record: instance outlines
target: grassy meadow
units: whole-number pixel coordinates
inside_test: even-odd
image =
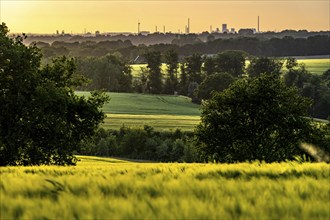
[[[159,130],[166,130],[179,128],[183,130],[193,130],[195,126],[200,122],[200,114],[199,105],[191,103],[190,98],[179,96],[155,95],[147,94],[125,93],[107,93],[112,100],[104,106],[103,110],[107,115],[103,127],[107,128],[118,129],[123,125],[131,127],[142,127],[145,125],[149,125]],[[88,92],[77,92],[81,95],[88,95]]]
[[[0,197],[2,201],[0,207],[0,219],[252,219],[330,219],[330,165],[323,163],[280,163],[266,164],[262,163],[216,164],[136,163],[107,158],[81,156],[77,166],[73,167],[42,166],[36,167],[0,167]]]

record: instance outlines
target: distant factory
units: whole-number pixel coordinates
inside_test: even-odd
[[[255,28],[243,28],[239,29],[238,34],[246,35],[260,33],[260,19],[258,15],[257,22],[257,29]],[[210,25],[210,33],[223,33],[236,34],[235,28],[231,28],[229,29],[227,24],[225,23],[220,27],[222,27],[220,31],[220,28],[215,28],[215,30],[212,29],[212,25]]]
[[[229,27],[227,23],[222,23],[220,27],[216,27],[214,28],[210,24],[209,32],[207,31],[202,32],[202,33],[206,33],[207,32],[211,34],[211,33],[222,34],[232,34],[249,35],[253,34],[260,33],[260,19],[258,15],[257,20],[257,27],[255,28],[248,27],[246,28],[241,28],[236,31],[236,29],[232,27]],[[137,30],[136,34],[138,35],[146,36],[153,33],[162,34],[172,34],[171,30],[166,32],[166,27],[164,24],[161,32],[159,30],[157,25],[153,26],[155,27],[155,31],[146,30],[142,30],[141,28],[142,24],[139,20],[137,23]],[[185,35],[194,34],[199,34],[191,31],[191,22],[190,18],[187,18],[187,22],[183,29],[178,29],[177,32],[172,32],[175,34],[187,34]],[[82,35],[87,36],[98,36],[103,34],[104,35],[112,35],[125,34],[123,35],[135,34],[134,32],[128,32],[112,33],[110,32],[101,34],[100,31],[96,31],[94,35],[90,32],[86,32],[86,29]],[[57,29],[56,34],[57,35],[65,35],[64,31],[63,30],[61,34]]]

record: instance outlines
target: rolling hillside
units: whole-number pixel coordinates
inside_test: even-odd
[[[111,99],[110,102],[105,105],[103,109],[107,116],[103,125],[106,128],[118,129],[123,125],[127,126],[142,127],[145,125],[149,125],[154,127],[159,130],[166,130],[170,129],[174,130],[177,128],[184,130],[193,130],[200,120],[200,114],[199,105],[191,103],[190,99],[186,97],[180,96],[154,95],[147,94],[125,93],[107,93]],[[76,92],[81,95],[88,95],[88,92]]]

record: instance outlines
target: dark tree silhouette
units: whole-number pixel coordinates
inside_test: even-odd
[[[94,91],[89,98],[75,95],[73,88],[81,84],[83,80],[75,74],[76,69],[74,60],[63,57],[54,60],[52,64],[41,67],[39,50],[35,47],[26,47],[23,43],[24,34],[13,39],[8,36],[8,29],[4,23],[0,27],[0,116],[0,165],[29,165],[52,164],[60,165],[75,164],[74,152],[81,141],[89,139],[105,116],[100,107],[109,99],[102,93]]]
[[[147,62],[148,74],[148,89],[150,93],[155,94],[160,94],[162,91],[162,82],[161,63],[161,53],[157,51],[150,51],[152,52],[147,52],[144,56]]]

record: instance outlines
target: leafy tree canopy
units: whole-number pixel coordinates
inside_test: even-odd
[[[239,51],[227,51],[220,53],[215,57],[216,71],[217,72],[226,72],[231,74],[235,77],[237,77],[243,74],[244,74],[245,64],[245,52]]]
[[[167,76],[164,87],[164,93],[169,94],[174,94],[176,91],[177,93],[178,79],[178,59],[179,61],[178,55],[174,50],[170,50],[165,53],[164,58],[167,68]]]
[[[251,78],[252,77],[258,76],[263,73],[271,73],[280,75],[281,73],[281,69],[283,64],[281,60],[277,59],[273,59],[265,57],[262,57],[258,58],[253,58],[250,62],[250,64],[247,69],[247,72]]]
[[[75,74],[76,69],[74,60],[63,57],[54,60],[52,64],[44,66],[40,64],[41,55],[36,47],[26,47],[23,43],[24,37],[8,38],[8,29],[3,22],[0,26],[0,138],[0,165],[36,165],[45,164],[68,165],[76,163],[73,154],[81,140],[90,138],[105,116],[100,107],[109,99],[101,92],[93,92],[89,98],[76,96],[73,88],[82,84],[84,80]]]
[[[158,51],[150,51],[146,53],[145,52],[144,56],[147,62],[148,74],[148,90],[153,94],[160,94],[162,91],[162,84],[161,59],[161,53]]]
[[[234,82],[236,80],[235,79],[231,74],[227,73],[215,73],[207,76],[199,86],[197,90],[197,97],[201,100],[205,100],[211,98],[212,94],[212,92],[220,92],[228,88],[230,84]]]
[[[241,79],[235,82],[227,89],[220,93],[216,93],[211,99],[203,103],[202,108],[201,123],[197,128],[197,138],[205,155],[210,158],[223,162],[230,162],[252,160],[263,160],[269,162],[291,159],[296,155],[302,154],[298,147],[300,142],[305,141],[307,142],[320,143],[325,137],[323,132],[315,127],[310,119],[306,117],[308,108],[311,104],[310,99],[299,96],[296,88],[292,87],[287,87],[276,74],[261,74],[261,76],[255,78]]]
[[[185,58],[185,62],[186,72],[189,77],[189,80],[190,82],[201,83],[202,79],[202,74],[201,76],[203,62],[203,58],[202,58],[201,54],[194,54]]]

